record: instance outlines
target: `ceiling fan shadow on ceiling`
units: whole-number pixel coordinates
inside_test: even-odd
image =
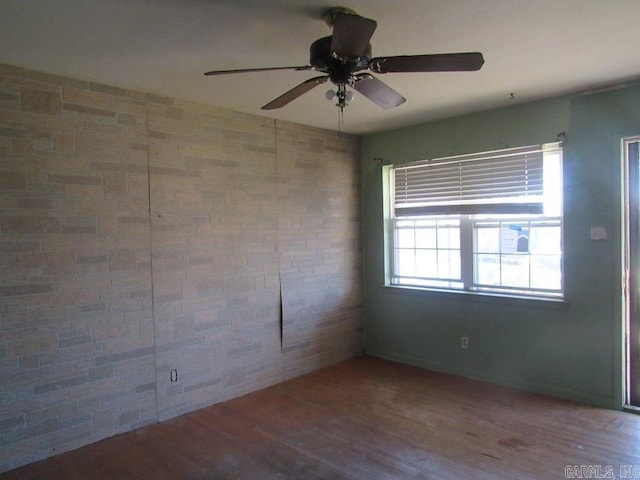
[[[261,107],[262,111],[281,108],[297,98],[329,80],[337,87],[337,91],[329,90],[326,95],[329,100],[336,99],[340,114],[353,98],[353,93],[348,87],[358,92],[383,109],[395,108],[407,101],[404,97],[372,74],[380,74],[406,72],[438,72],[477,71],[483,66],[484,60],[482,53],[476,52],[372,57],[370,40],[377,26],[377,21],[357,15],[352,9],[337,7],[327,11],[323,17],[325,21],[333,30],[332,35],[318,39],[311,44],[309,65],[297,66],[288,66],[207,71],[204,75],[209,76],[279,70],[316,71],[325,74],[308,79]]]

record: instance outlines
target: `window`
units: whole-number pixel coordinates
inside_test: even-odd
[[[561,298],[563,294],[562,257],[562,152],[560,143],[550,144],[414,162],[390,168],[392,244],[390,282],[394,285],[520,296],[535,296]]]

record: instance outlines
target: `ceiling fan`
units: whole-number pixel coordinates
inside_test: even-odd
[[[346,88],[350,87],[384,109],[394,108],[405,102],[405,98],[386,84],[373,76],[371,72],[378,74],[401,72],[426,72],[475,71],[480,69],[484,62],[483,54],[476,52],[377,57],[372,58],[370,40],[377,26],[376,21],[358,15],[352,10],[341,6],[327,11],[324,16],[324,20],[333,30],[333,34],[319,39],[310,45],[310,65],[239,69],[233,70],[217,70],[206,72],[206,76],[278,70],[317,71],[325,74],[305,81],[263,106],[263,111],[281,108],[315,87],[329,80],[337,87],[337,91],[328,90],[327,99],[336,99],[341,112],[353,98],[353,93]]]

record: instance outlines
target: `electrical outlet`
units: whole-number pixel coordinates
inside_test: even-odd
[[[170,372],[170,382],[173,383],[177,382],[178,380],[178,373],[177,369],[172,369]]]
[[[461,336],[463,337],[460,337],[460,345],[462,349],[467,349],[469,345],[469,338],[465,336]]]

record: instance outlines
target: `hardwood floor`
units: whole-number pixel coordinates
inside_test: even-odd
[[[432,372],[364,356],[191,414],[125,434],[0,475],[0,479],[248,479],[255,480],[288,479],[518,479],[621,478],[624,472],[637,475],[625,478],[640,478],[640,415],[606,410]],[[614,476],[604,477],[609,470]]]

